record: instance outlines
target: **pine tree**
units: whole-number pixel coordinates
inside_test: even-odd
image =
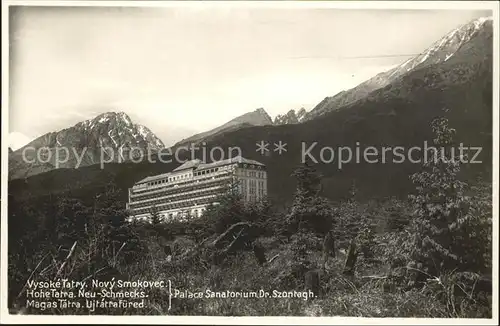
[[[297,180],[297,190],[295,194],[295,200],[307,200],[312,198],[318,195],[321,188],[321,175],[316,172],[315,169],[311,167],[309,162],[307,160],[303,165],[297,168],[292,174]]]
[[[434,144],[437,149],[431,159],[424,163],[423,170],[412,175],[411,179],[416,186],[417,194],[410,196],[410,200],[415,206],[415,216],[413,220],[413,232],[415,244],[415,251],[413,255],[417,263],[429,273],[436,275],[445,270],[455,268],[462,260],[464,254],[460,249],[461,244],[457,242],[460,234],[464,233],[470,204],[470,199],[464,194],[467,184],[459,180],[457,176],[460,170],[460,157],[454,155],[453,140],[456,130],[449,127],[447,118],[438,118],[433,120],[431,126],[435,135]]]
[[[310,163],[306,162],[291,174],[297,179],[297,188],[291,210],[287,217],[288,228],[290,233],[312,231],[319,234],[325,234],[331,229],[333,212],[331,207],[327,200],[320,196],[321,186],[321,175],[316,172],[310,165]]]
[[[239,189],[240,185],[238,181],[234,180],[227,185],[225,190],[219,195],[215,201],[216,204],[209,205],[206,210],[203,217],[210,225],[211,230],[217,234],[224,232],[227,228],[236,223],[240,222],[244,219],[245,211],[241,193]]]

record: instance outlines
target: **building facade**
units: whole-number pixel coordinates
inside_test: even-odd
[[[267,196],[267,174],[265,164],[239,156],[234,158],[210,163],[205,163],[199,160],[190,160],[168,173],[148,177],[136,183],[133,187],[129,188],[127,208],[130,213],[130,219],[147,219],[151,217],[151,213],[156,210],[160,216],[164,220],[195,218],[201,216],[209,204],[216,204],[219,196],[228,191],[228,187],[232,184],[236,185],[243,201],[248,202],[258,201]]]

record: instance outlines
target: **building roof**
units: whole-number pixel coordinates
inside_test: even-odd
[[[184,163],[172,171],[180,171],[188,169],[196,168],[202,161],[198,159],[193,159],[195,160],[191,160]]]
[[[135,184],[143,183],[155,180],[164,178],[169,176],[170,174],[171,176],[171,172],[166,173],[162,174],[147,177],[143,179],[142,179]]]
[[[241,163],[252,164],[256,165],[265,166],[265,165],[257,161],[244,158],[241,156],[235,156],[237,157],[227,159],[225,160],[221,160],[210,163],[203,163],[198,165],[197,170],[216,167],[230,164],[235,163]]]

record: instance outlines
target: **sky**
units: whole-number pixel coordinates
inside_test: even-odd
[[[383,10],[291,8],[195,7],[156,8],[126,7],[11,7],[10,17],[9,114],[9,139],[13,150],[48,132],[60,130],[107,111],[125,111],[135,123],[146,125],[168,146],[193,134],[214,128],[240,115],[263,107],[272,116],[303,107],[309,111],[324,98],[353,87],[380,72],[385,71],[421,52],[449,31],[473,19],[488,15],[488,11],[452,10]]]

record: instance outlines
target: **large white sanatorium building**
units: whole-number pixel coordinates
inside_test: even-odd
[[[244,201],[249,202],[260,200],[267,195],[267,176],[265,164],[239,156],[234,158],[210,163],[205,163],[199,160],[190,160],[168,173],[148,177],[136,183],[129,191],[129,201],[127,205],[131,219],[146,219],[150,217],[152,210],[156,209],[164,220],[174,219],[184,219],[188,217],[199,217],[210,203],[215,204],[219,195],[228,190],[228,185],[236,183]]]

